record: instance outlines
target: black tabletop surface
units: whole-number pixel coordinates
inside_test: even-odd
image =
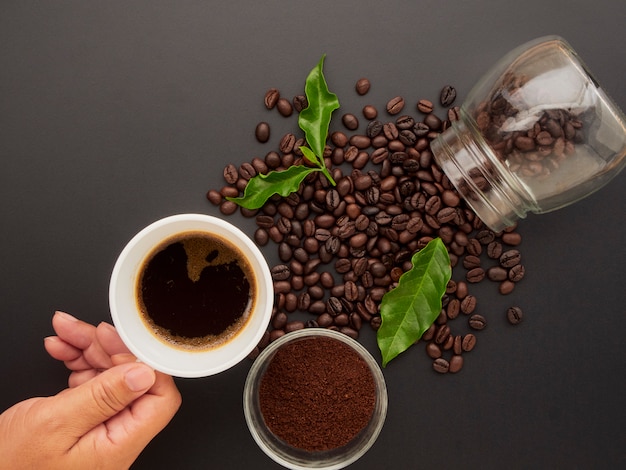
[[[388,99],[401,94],[407,101],[407,112],[417,115],[414,105],[421,97],[437,102],[442,85],[456,86],[459,105],[483,72],[508,50],[535,37],[558,33],[571,43],[615,102],[626,108],[625,3],[612,0],[503,2],[498,0],[457,2],[425,1],[205,2],[127,1],[69,1],[59,2],[3,1],[0,10],[0,216],[2,222],[0,276],[0,410],[31,396],[54,394],[66,386],[67,370],[46,355],[41,340],[52,333],[51,314],[59,308],[90,322],[110,321],[107,286],[114,262],[126,242],[146,224],[165,216],[188,211],[222,216],[205,198],[206,191],[223,186],[222,168],[230,162],[239,164],[276,149],[282,133],[298,131],[296,118],[286,119],[265,109],[262,96],[272,86],[288,97],[302,92],[306,75],[325,52],[325,78],[342,103],[341,112],[359,113],[366,103],[383,110]],[[480,285],[479,303],[489,323],[459,374],[438,375],[419,344],[384,368],[389,394],[388,419],[376,444],[353,468],[623,468],[626,464],[626,392],[624,343],[626,291],[624,287],[626,180],[625,172],[600,191],[573,205],[550,214],[530,216],[519,225],[526,276],[510,296],[501,296],[493,284]],[[209,378],[176,380],[184,398],[180,412],[139,458],[135,468],[279,468],[255,444],[247,429],[242,410],[242,388],[251,361],[246,360],[230,370]],[[254,128],[263,119],[272,125],[272,138],[266,145],[255,141]],[[508,324],[503,312],[513,304],[524,308],[524,321],[515,327]],[[359,339],[380,362],[374,331],[364,327]],[[354,83],[361,77],[370,78],[372,89],[364,98],[355,94]],[[227,218],[252,235],[255,221],[236,214]],[[278,261],[275,244],[262,249],[271,264]],[[343,128],[336,118],[331,129]]]

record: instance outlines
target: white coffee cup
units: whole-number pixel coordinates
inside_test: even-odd
[[[109,291],[110,310],[114,324],[123,342],[138,359],[157,370],[176,377],[202,377],[216,374],[233,366],[249,355],[261,339],[267,329],[271,316],[274,295],[271,274],[265,258],[252,240],[234,225],[212,216],[197,214],[181,214],[164,218],[149,225],[134,236],[119,255],[111,276]],[[136,293],[138,277],[147,257],[165,240],[173,236],[190,231],[207,232],[230,241],[243,253],[252,268],[257,285],[255,291],[257,297],[248,321],[235,336],[224,343],[206,350],[185,350],[169,344],[154,333],[142,317]]]

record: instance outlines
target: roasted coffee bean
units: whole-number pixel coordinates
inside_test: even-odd
[[[462,369],[464,361],[463,356],[462,356],[458,354],[454,354],[450,359],[449,363],[449,367],[448,371],[451,373],[457,373]]]
[[[305,325],[303,321],[298,320],[294,320],[287,323],[284,328],[285,333],[288,333],[304,329]]]
[[[273,316],[272,321],[271,323],[273,328],[277,329],[281,329],[284,328],[288,321],[288,317],[286,313],[282,312],[278,312],[277,314]]]
[[[508,271],[505,269],[499,266],[492,266],[494,267],[490,267],[487,271],[487,277],[492,281],[499,282],[504,280],[508,278]]]
[[[466,278],[467,282],[473,283],[477,283],[483,280],[485,276],[485,271],[482,267],[477,267],[470,270],[466,273]]]
[[[458,298],[455,298],[451,299],[446,307],[446,310],[447,318],[451,320],[456,318],[461,310],[460,305],[461,307],[461,302]]]
[[[309,105],[306,95],[295,95],[292,101],[293,105],[293,106],[296,112],[299,113],[304,109],[306,109]]]
[[[435,335],[435,343],[439,344],[440,345],[446,342],[451,332],[450,328],[447,324],[443,324],[439,326]]]
[[[521,242],[521,236],[519,233],[515,232],[510,232],[512,233],[503,233],[501,237],[502,241],[508,245],[515,246],[519,245]]]
[[[460,119],[460,108],[457,106],[455,106],[448,109],[447,114],[448,120],[452,122],[457,121]]]
[[[345,113],[342,117],[342,122],[345,127],[350,130],[355,130],[359,127],[359,123],[358,119],[354,114],[350,113]]]
[[[365,107],[364,105],[362,112],[364,117],[371,120],[376,118],[378,116],[378,112],[376,108],[374,106],[370,105],[366,105]]]
[[[326,305],[327,311],[331,316],[336,316],[340,313],[341,313],[343,308],[342,305],[341,300],[336,297],[329,297],[329,298]]]
[[[447,84],[441,91],[440,96],[440,102],[442,106],[447,107],[451,105],[455,101],[457,93],[455,88]]]
[[[270,88],[266,93],[264,99],[264,103],[267,109],[271,110],[275,107],[280,97],[280,95],[279,91],[275,88]]]
[[[471,328],[475,330],[480,330],[484,329],[487,325],[487,321],[486,321],[485,317],[479,314],[474,314],[469,317],[468,323]]]
[[[455,219],[457,214],[456,210],[452,207],[446,207],[437,212],[436,218],[437,217],[438,224],[444,224],[450,222]]]
[[[478,240],[474,238],[470,239],[469,238],[466,248],[466,250],[470,255],[478,257],[481,255],[482,251],[482,246]]]
[[[509,280],[506,280],[501,282],[498,289],[501,295],[508,295],[512,293],[515,287],[515,283]]]
[[[365,95],[369,90],[371,85],[370,81],[366,78],[362,78],[357,81],[355,86],[356,92],[360,95]]]
[[[455,293],[457,300],[458,298],[461,302],[462,301],[467,297],[468,293],[468,287],[466,282],[462,281],[458,281],[457,284],[457,288]]]
[[[223,201],[220,205],[220,212],[225,215],[230,215],[234,214],[237,210],[239,206],[235,203],[231,201],[225,200],[227,201]]]
[[[257,228],[254,234],[254,239],[258,246],[265,246],[269,241],[269,236],[268,231],[262,228]]]
[[[282,153],[287,154],[293,151],[295,144],[297,139],[295,135],[291,133],[286,133],[281,139],[279,145],[279,149]]]
[[[399,113],[404,107],[405,102],[403,98],[401,96],[397,96],[388,101],[386,105],[386,109],[389,114],[394,115]]]
[[[235,184],[239,178],[239,173],[235,165],[233,164],[229,164],[224,168],[223,172],[224,180],[229,184]]]
[[[267,153],[264,159],[265,162],[268,167],[269,168],[273,169],[278,168],[281,164],[281,158],[279,154],[276,152],[272,151]]]
[[[435,359],[433,362],[433,369],[437,372],[443,374],[448,372],[450,366],[449,362],[445,359],[440,357],[440,358]]]
[[[422,99],[418,101],[417,105],[417,109],[421,112],[425,114],[431,113],[433,110],[433,104],[430,100],[424,99]]]
[[[518,324],[522,321],[523,317],[523,313],[521,308],[516,306],[507,309],[506,315],[509,322],[514,325]]]
[[[468,352],[474,349],[474,348],[476,344],[476,338],[474,334],[469,333],[469,334],[464,335],[462,341],[462,349],[464,352]]]
[[[248,180],[256,176],[256,169],[249,163],[246,162],[241,165],[239,169],[239,173],[240,177],[246,180]]]
[[[219,205],[223,201],[223,197],[221,193],[219,191],[215,190],[209,190],[207,193],[207,198],[211,203],[215,205]]]
[[[309,306],[309,312],[315,314],[315,315],[319,315],[325,312],[326,312],[326,302],[324,302],[318,299],[314,299],[313,297],[309,297],[311,298],[311,303]],[[321,323],[319,318],[316,320]]]
[[[475,309],[477,304],[477,300],[476,297],[470,294],[471,295],[468,295],[462,300],[461,305],[461,309],[462,313],[468,315],[474,312]]]
[[[276,105],[276,107],[278,111],[282,116],[287,117],[291,116],[293,112],[293,108],[292,105],[289,100],[286,99],[282,97],[281,97],[277,100]]]
[[[367,149],[371,144],[371,139],[365,135],[355,135],[350,138],[350,144],[358,150]],[[358,151],[352,161],[353,165],[360,153]],[[347,158],[346,161],[350,161]]]
[[[492,242],[493,242],[495,238],[495,234],[490,230],[482,230],[477,233],[476,238],[482,245],[488,245]]]
[[[282,281],[287,279],[291,276],[291,272],[290,267],[284,264],[273,266],[270,271],[273,281]]]
[[[463,351],[462,346],[462,340],[463,340],[462,336],[458,335],[456,335],[455,337],[454,335],[453,346],[453,350],[454,354],[458,355],[462,354]]]
[[[356,301],[358,298],[358,288],[354,281],[347,281],[344,285],[344,290],[345,288],[344,294],[345,298],[350,301]]]
[[[525,269],[523,265],[521,264],[517,264],[509,269],[508,274],[508,279],[513,282],[518,282],[524,277],[525,273]]]
[[[491,241],[487,246],[487,254],[489,258],[495,259],[499,259],[501,255],[503,250],[502,246],[499,242],[495,241]]]
[[[435,359],[440,358],[442,355],[442,351],[440,347],[434,342],[428,342],[426,346],[426,352],[427,354],[430,358]]]
[[[521,253],[517,250],[514,249],[503,252],[499,259],[500,265],[506,268],[510,268],[520,263],[521,257]]]
[[[262,143],[264,143],[268,141],[270,137],[270,127],[268,123],[266,122],[262,122],[258,123],[255,129],[255,136],[258,141]]]

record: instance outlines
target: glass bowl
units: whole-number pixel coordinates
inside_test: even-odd
[[[244,388],[243,403],[245,419],[252,436],[261,449],[272,459],[285,467],[293,469],[338,469],[343,468],[354,462],[367,452],[374,443],[381,431],[386,417],[388,402],[386,386],[382,372],[376,361],[360,343],[339,332],[320,328],[310,328],[286,334],[272,343],[257,357],[248,374]],[[274,434],[268,427],[264,419],[261,409],[259,388],[263,377],[274,357],[281,348],[305,340],[322,337],[332,339],[350,347],[368,366],[374,382],[375,392],[375,402],[373,411],[368,423],[345,445],[321,451],[310,451],[292,446]]]

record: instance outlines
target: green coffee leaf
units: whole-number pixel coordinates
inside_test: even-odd
[[[414,344],[433,323],[441,311],[442,305],[442,299],[451,276],[451,269],[449,256],[446,247],[440,238],[434,238],[423,249],[413,255],[412,260],[413,267],[401,276],[397,287],[385,294],[382,300],[380,310],[382,323],[377,333],[377,342],[382,354],[383,366],[387,365],[391,360]]]
[[[317,157],[311,149],[307,147],[301,146],[300,148],[305,158],[313,164],[317,164],[320,169],[326,177],[330,183],[335,187],[336,183],[330,174],[330,173],[326,167],[323,158]]]
[[[329,128],[332,112],[340,107],[337,96],[329,91],[323,72],[323,66],[325,55],[323,55],[318,64],[309,74],[306,80],[305,87],[305,92],[309,106],[300,112],[298,120],[300,128],[305,132],[306,141],[313,152],[317,157],[320,164],[320,168],[324,168],[323,155]]]
[[[323,63],[325,56],[324,54],[317,66],[309,73],[305,85],[305,91],[309,106],[299,114],[299,125],[304,132],[309,147],[299,147],[303,154],[316,167],[309,167],[301,165],[295,165],[281,171],[272,171],[266,175],[260,174],[250,179],[246,186],[243,196],[237,198],[227,197],[226,199],[248,209],[256,209],[262,207],[268,199],[275,194],[279,194],[284,197],[298,190],[301,183],[312,172],[321,171],[332,185],[336,184],[325,164],[323,156],[326,141],[332,112],[340,106],[336,94],[329,92],[323,73]]]
[[[243,196],[237,198],[227,197],[226,199],[236,203],[240,206],[249,209],[257,209],[263,206],[267,200],[275,194],[285,197],[293,192],[297,191],[302,181],[310,174],[321,169],[296,165],[282,171],[272,171],[266,174],[260,174],[249,180],[246,186]]]

